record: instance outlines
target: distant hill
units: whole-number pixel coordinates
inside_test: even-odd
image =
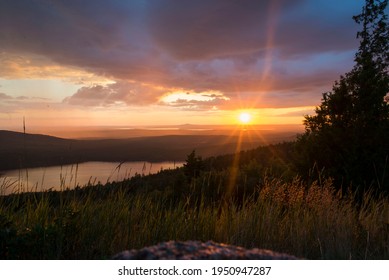
[[[249,131],[242,131],[239,133],[231,136],[221,135],[171,135],[147,137],[139,137],[124,139],[84,140],[78,140],[66,139],[44,135],[36,134],[26,134],[4,130],[0,132],[0,170],[4,170],[43,166],[60,165],[90,161],[148,161],[152,162],[165,161],[180,161],[185,160],[187,155],[195,148],[196,153],[205,157],[235,152],[238,150],[244,150],[253,148],[271,143],[279,142],[283,140],[291,140],[292,135],[278,134],[265,138],[261,135],[253,134]]]
[[[36,166],[45,166],[54,165],[63,161],[63,163],[70,162],[73,160],[74,153],[68,153],[77,141],[64,139],[45,135],[33,134],[26,134],[9,131],[0,131],[0,170],[13,169]]]

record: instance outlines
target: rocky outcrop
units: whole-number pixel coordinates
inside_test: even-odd
[[[299,259],[293,256],[262,249],[246,249],[241,247],[218,243],[211,241],[206,242],[194,241],[187,241],[183,242],[175,241],[170,241],[157,244],[158,245],[143,248],[139,250],[132,250],[124,251],[114,256],[113,259],[124,260],[156,260],[160,259],[171,260],[223,260],[227,259],[236,260],[294,260]]]

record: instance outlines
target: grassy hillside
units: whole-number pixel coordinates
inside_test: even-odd
[[[85,186],[70,190],[15,194],[0,197],[0,259],[105,259],[125,249],[138,248],[169,240],[212,240],[251,248],[256,247],[270,249],[310,259],[389,259],[389,201],[387,196],[378,196],[370,192],[356,196],[353,192],[344,193],[336,191],[331,180],[322,178],[319,170],[311,169],[318,180],[297,177],[292,160],[295,155],[294,142],[288,142],[264,146],[236,153],[239,138],[214,135],[168,136],[138,138],[115,140],[70,140],[45,136],[0,132],[2,156],[8,151],[19,151],[18,158],[10,152],[8,160],[14,164],[21,159],[30,164],[45,164],[71,160],[108,160],[139,159],[146,160],[187,159],[185,167],[172,170],[165,170],[153,175],[145,176],[138,175],[123,182],[113,182],[105,185]],[[247,137],[242,140],[241,149],[259,144]],[[4,180],[0,182],[0,188],[7,188],[8,181]],[[190,161],[188,156],[193,149],[197,149]],[[209,154],[214,156],[203,158],[198,156]]]
[[[239,153],[203,159],[198,173],[185,172],[188,167],[162,171],[157,174],[146,176],[139,175],[125,181],[56,192],[16,194],[0,197],[0,259],[105,259],[125,249],[138,248],[170,240],[210,240],[242,246],[266,248],[310,259],[389,259],[389,198],[366,193],[356,201],[353,193],[341,194],[334,189],[331,180],[307,181],[294,176],[287,162],[288,153],[292,144],[284,143]],[[0,183],[0,187],[5,187],[6,182]]]
[[[0,199],[0,259],[102,259],[109,258],[120,251],[131,248],[139,248],[170,240],[209,240],[243,246],[248,248],[257,247],[271,249],[310,259],[389,259],[389,243],[388,224],[384,222],[389,209],[388,199],[373,199],[367,194],[361,206],[357,206],[351,197],[346,199],[339,198],[332,188],[330,182],[325,182],[323,187],[313,184],[308,186],[297,180],[288,184],[281,181],[271,180],[241,201],[230,199],[223,203],[219,200],[208,200],[206,188],[217,186],[189,184],[188,191],[201,187],[200,195],[188,194],[178,199],[173,189],[183,186],[168,186],[164,189],[144,190],[138,189],[130,182],[90,188],[85,190],[12,196]]]

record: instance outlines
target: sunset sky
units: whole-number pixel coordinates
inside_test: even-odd
[[[322,93],[331,90],[335,80],[352,68],[354,55],[358,46],[356,35],[359,26],[352,21],[352,16],[360,13],[364,0],[241,0],[237,1],[219,0],[144,0],[135,1],[111,0],[76,1],[25,0],[0,0],[0,129],[21,130],[24,116],[29,128],[41,127],[46,128],[68,126],[134,126],[196,124],[234,124],[239,122],[239,112],[250,112],[252,124],[301,124],[305,114],[312,114],[314,107],[320,103]]]

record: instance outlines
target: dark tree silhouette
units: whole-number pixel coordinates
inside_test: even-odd
[[[196,153],[194,149],[187,157],[186,162],[183,167],[184,168],[184,172],[189,181],[193,178],[194,178],[198,177],[200,173],[204,168],[204,163],[201,156],[196,156]]]
[[[387,101],[389,89],[389,29],[386,11],[388,0],[380,1],[366,0],[361,14],[353,17],[356,23],[362,25],[362,30],[357,33],[357,37],[360,41],[360,45],[355,57],[355,65],[351,71],[340,77],[340,80],[335,82],[332,91],[323,94],[321,105],[317,107],[313,116],[305,116],[304,124],[306,131],[299,139],[297,143],[297,148],[300,153],[299,168],[307,174],[308,169],[316,166],[325,174],[334,178],[336,186],[347,188],[351,185],[355,188],[362,190],[373,185],[380,190],[389,190],[389,164],[388,160],[389,150],[389,106]]]

